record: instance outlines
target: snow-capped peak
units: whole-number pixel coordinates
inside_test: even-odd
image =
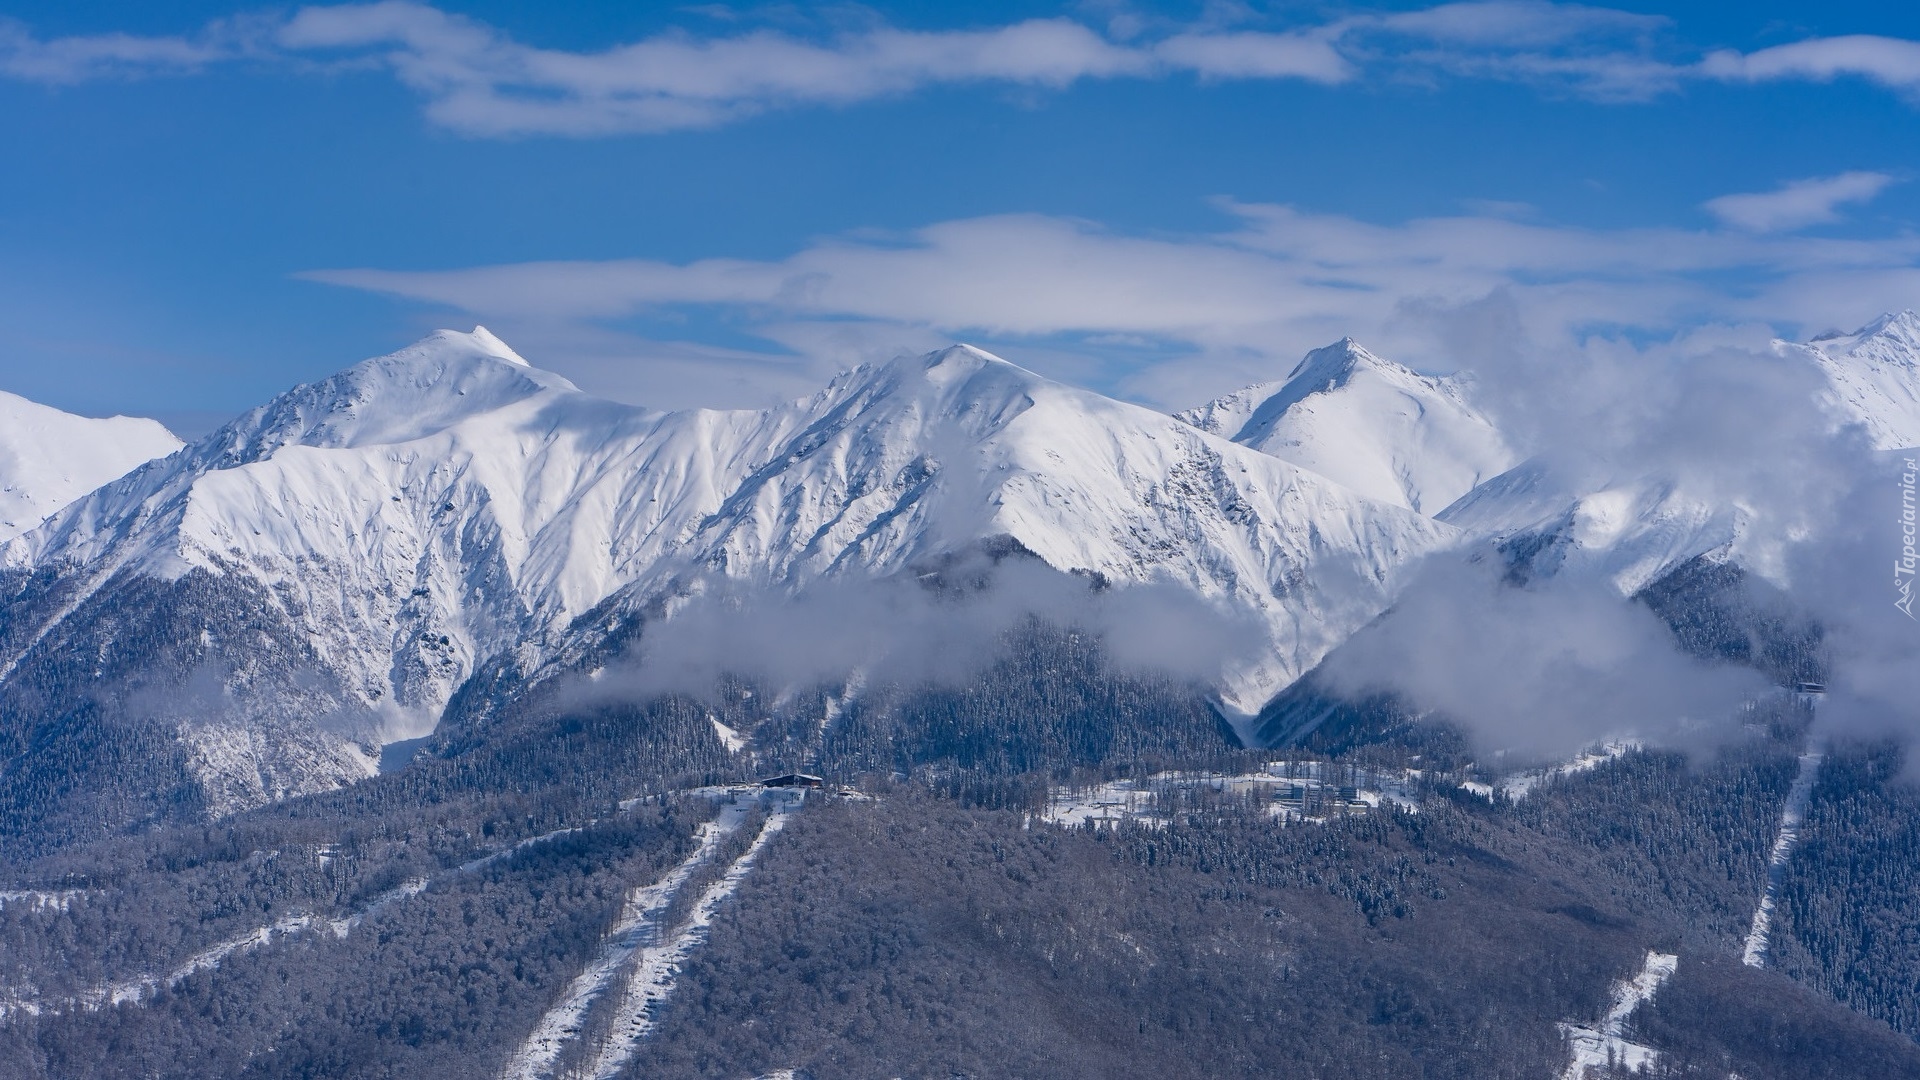
[[[1896,312],[1885,313],[1850,334],[1832,333],[1815,338],[1812,343],[1823,347],[1851,351],[1876,339],[1889,344],[1901,345],[1909,349],[1920,349],[1920,313],[1909,308]]]
[[[0,565],[75,577],[74,597],[132,578],[184,584],[224,579],[272,597],[285,634],[344,688],[338,709],[388,716],[373,742],[430,728],[455,687],[484,660],[509,654],[535,664],[565,643],[576,618],[618,593],[640,605],[676,582],[711,575],[782,591],[837,576],[884,577],[1007,541],[1060,571],[1086,573],[1115,584],[1178,588],[1266,629],[1266,641],[1220,678],[1222,700],[1250,713],[1389,603],[1399,566],[1456,538],[1453,528],[1362,495],[1275,457],[1213,437],[1164,414],[1054,382],[968,345],[858,368],[807,400],[767,410],[655,412],[593,399],[559,377],[524,365],[478,334],[443,333],[279,397],[186,451],[106,487],[0,550]]]
[[[472,332],[465,335],[472,347],[485,352],[499,359],[525,367],[533,366],[484,326],[476,325]],[[437,336],[459,337],[458,331],[442,330],[437,332]]]
[[[1832,400],[1843,412],[1863,424],[1879,449],[1896,449],[1920,446],[1920,313],[1910,310],[1885,314],[1849,335],[1824,335],[1804,345],[1780,344],[1782,348],[1803,350],[1821,367],[1832,387]]]
[[[369,359],[324,380],[298,387],[235,420],[202,442],[201,447],[217,444],[224,466],[259,460],[287,446],[346,447],[401,443],[422,438],[471,418],[543,394],[578,393],[573,384],[559,375],[535,368],[482,326],[470,334],[443,329],[392,354]]]
[[[1490,421],[1473,407],[1456,379],[1423,375],[1373,354],[1348,337],[1308,354],[1284,380],[1252,386],[1185,413],[1179,418],[1202,429],[1317,472],[1367,496],[1431,515],[1514,463],[1514,456]]]
[[[1405,372],[1409,370],[1375,356],[1350,337],[1344,337],[1336,343],[1310,352],[1288,373],[1287,382],[1300,381],[1309,385],[1317,383],[1323,384],[1323,389],[1331,389],[1345,382],[1357,367],[1377,367]]]
[[[32,529],[71,502],[149,460],[170,454],[182,447],[180,441],[155,420],[119,416],[103,419],[77,416],[0,391],[0,543]]]

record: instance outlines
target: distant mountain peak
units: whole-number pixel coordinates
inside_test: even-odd
[[[1457,380],[1425,375],[1374,354],[1349,337],[1308,353],[1283,381],[1257,384],[1179,415],[1180,419],[1201,429],[1324,475],[1365,496],[1431,515],[1461,496],[1478,483],[1509,468],[1515,460],[1496,428],[1471,405]]]
[[[1633,593],[1697,558],[1726,558],[1766,579],[1780,577],[1776,551],[1764,537],[1750,534],[1747,511],[1681,484],[1669,474],[1616,475],[1601,467],[1583,471],[1569,463],[1534,459],[1484,483],[1436,516],[1479,539],[1490,541],[1527,574],[1588,573],[1603,577],[1624,593]],[[1803,344],[1776,342],[1775,348],[1816,365],[1829,381],[1828,399],[1836,418],[1861,424],[1882,451],[1920,445],[1920,313],[1904,310],[1881,315],[1852,333],[1827,332]]]
[[[73,501],[147,461],[173,453],[182,443],[155,420],[120,416],[104,419],[77,416],[0,390],[0,542],[25,533]]]
[[[1920,313],[1912,309],[1903,309],[1896,312],[1886,312],[1851,332],[1832,330],[1810,339],[1806,345],[1823,351],[1849,353],[1876,346],[1891,346],[1905,350],[1920,350]]]
[[[993,371],[1022,380],[1040,381],[1041,377],[987,351],[971,345],[957,344],[917,357],[917,365],[927,380],[939,385],[949,385],[975,376],[983,372]]]
[[[990,363],[1017,367],[1004,359],[988,351],[969,344],[957,343],[924,355],[921,359],[928,368],[942,366],[950,362],[976,367]]]
[[[257,460],[290,445],[342,447],[409,442],[446,429],[468,419],[546,393],[578,394],[577,388],[562,376],[535,368],[482,326],[469,333],[442,329],[393,353],[368,359],[325,379],[295,387],[204,438],[200,445],[217,445],[229,463]]]
[[[436,336],[444,335],[450,338],[465,337],[474,347],[505,361],[524,367],[533,366],[502,340],[482,325],[476,325],[471,333],[461,336],[457,331],[447,330],[436,331]]]
[[[1898,336],[1910,338],[1920,333],[1920,313],[1910,308],[1883,314],[1856,332],[1854,336],[1862,338],[1873,336]]]
[[[1832,387],[1831,400],[1842,412],[1864,425],[1877,447],[1886,450],[1920,446],[1920,313],[1907,309],[1883,314],[1851,334],[1822,336],[1802,345],[1779,344],[1779,348],[1803,350],[1823,371]]]
[[[1287,381],[1305,380],[1310,381],[1332,380],[1337,382],[1350,377],[1357,368],[1378,367],[1404,371],[1412,375],[1411,370],[1381,358],[1367,350],[1351,337],[1344,337],[1337,342],[1309,352],[1288,374]]]

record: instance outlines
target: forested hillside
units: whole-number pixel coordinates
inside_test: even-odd
[[[202,825],[138,830],[8,865],[10,891],[0,897],[0,1070],[7,1076],[465,1077],[496,1074],[607,946],[607,933],[653,882],[675,878],[641,943],[702,918],[665,986],[645,1003],[620,1076],[1071,1076],[1145,1070],[1168,1076],[1539,1077],[1568,1067],[1567,1024],[1589,1022],[1650,950],[1680,955],[1680,969],[1622,1031],[1675,1076],[1809,1077],[1920,1074],[1920,1051],[1897,975],[1918,961],[1884,932],[1915,909],[1913,808],[1888,749],[1837,752],[1817,790],[1778,928],[1777,973],[1737,963],[1810,714],[1796,698],[1780,697],[1732,742],[1691,752],[1631,750],[1584,769],[1511,784],[1443,727],[1392,725],[1339,751],[1241,749],[1195,687],[1113,669],[1097,635],[1031,621],[1006,632],[1000,658],[964,685],[832,685],[782,697],[744,680],[637,704],[582,696],[573,680],[554,678],[470,712],[397,772]],[[617,965],[562,1031],[550,1075],[589,1075],[621,1029],[629,976]],[[1173,774],[1192,776],[1109,823],[1049,825],[1051,794]],[[756,777],[797,768],[829,778],[749,860]],[[1330,785],[1303,802],[1269,762]],[[698,839],[716,813],[737,815],[718,844]],[[1387,799],[1347,795],[1398,776]]]

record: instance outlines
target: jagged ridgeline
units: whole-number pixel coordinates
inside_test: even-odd
[[[778,594],[821,582],[885,579],[991,543],[1017,546],[1045,566],[1131,588],[1153,584],[1243,617],[1253,644],[1207,688],[1231,710],[1248,713],[1386,603],[1397,566],[1454,538],[1450,527],[1164,415],[1057,384],[965,346],[850,372],[810,399],[765,411],[663,413],[592,399],[479,331],[443,334],[286,394],[194,444],[87,495],[4,547],[7,655],[0,662],[22,767],[33,769],[32,739],[57,731],[68,748],[144,739],[168,784],[144,777],[103,806],[83,805],[86,785],[34,783],[14,844],[45,845],[159,820],[186,820],[362,780],[376,773],[382,745],[428,734],[467,681],[559,662],[584,620],[644,609],[705,578]]]
[[[49,494],[0,560],[0,1077],[1174,1076],[1483,1077],[1774,1077],[1920,1076],[1919,955],[1898,929],[1920,908],[1920,819],[1896,747],[1814,744],[1825,641],[1748,562],[1737,516],[1666,477],[1610,477],[1596,490],[1518,456],[1459,379],[1416,374],[1347,341],[1313,353],[1290,375],[1174,418],[1056,384],[968,347],[857,369],[807,400],[768,410],[659,412],[592,399],[481,331],[436,337],[289,393],[188,447],[132,445],[128,463],[167,453],[94,491]],[[1402,603],[1412,567],[1451,552],[1509,591],[1599,581],[1691,655],[1761,674],[1744,722],[1688,754],[1622,741],[1511,768],[1411,701],[1338,691],[1341,651]],[[1919,435],[1888,386],[1920,339],[1910,314],[1799,350],[1884,445]]]

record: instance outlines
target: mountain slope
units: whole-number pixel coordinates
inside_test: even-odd
[[[146,461],[172,453],[182,447],[180,441],[154,420],[118,416],[101,420],[70,414],[0,391],[0,543],[28,531],[66,505]]]
[[[1779,537],[1753,535],[1749,511],[1693,489],[1671,474],[1631,475],[1597,470],[1578,478],[1535,458],[1486,481],[1435,516],[1477,539],[1494,544],[1522,576],[1574,573],[1600,576],[1624,594],[1632,594],[1699,558],[1731,561],[1767,576],[1778,576]],[[1909,311],[1881,317],[1850,335],[1835,335],[1807,344],[1776,342],[1774,347],[1818,366],[1831,388],[1828,403],[1840,419],[1861,424],[1880,450],[1920,445],[1920,316]]]
[[[110,649],[120,680],[140,685],[156,721],[179,730],[196,779],[216,813],[367,775],[376,745],[430,731],[456,687],[486,659],[510,654],[535,662],[562,641],[571,622],[619,590],[641,599],[703,574],[782,591],[834,576],[884,577],[988,542],[1013,543],[1057,570],[1090,573],[1117,584],[1166,584],[1256,619],[1268,636],[1268,654],[1221,676],[1221,698],[1248,713],[1388,603],[1397,566],[1453,538],[1450,527],[1362,497],[1313,473],[1202,433],[1169,417],[1051,382],[969,347],[854,370],[811,398],[772,410],[657,412],[592,399],[479,331],[435,337],[277,398],[165,461],[151,463],[0,548],[17,600],[0,642],[0,695],[24,718],[58,705],[25,696],[30,683],[85,678],[90,648]],[[200,631],[149,642],[131,605],[163,604]]]
[[[1610,478],[1575,487],[1540,460],[1531,460],[1487,481],[1441,512],[1437,518],[1501,549],[1519,577],[1548,576],[1564,573],[1599,577],[1627,596],[1700,556],[1737,557],[1749,518],[1739,507],[1720,506],[1693,494],[1671,478],[1658,476]]]
[[[1905,310],[1895,314],[1886,314],[1851,334],[1826,336],[1802,345],[1784,344],[1780,347],[1803,352],[1822,368],[1832,387],[1832,402],[1864,425],[1878,449],[1889,450],[1920,446],[1920,312]]]
[[[1348,338],[1308,354],[1285,380],[1252,386],[1178,416],[1196,427],[1322,474],[1365,496],[1431,515],[1513,464],[1515,457],[1491,422],[1470,405],[1457,379],[1425,376],[1375,356]]]

